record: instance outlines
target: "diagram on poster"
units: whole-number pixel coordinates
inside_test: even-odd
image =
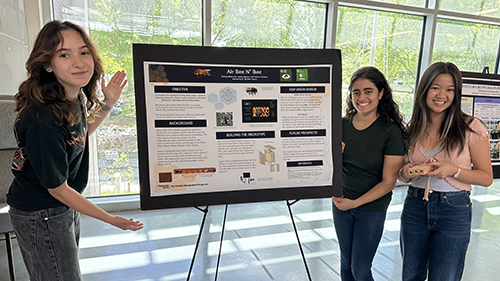
[[[142,76],[135,79],[142,79],[143,91],[142,102],[144,115],[138,129],[141,141],[141,129],[147,137],[147,157],[143,155],[146,150],[140,148],[140,167],[146,157],[148,169],[141,169],[141,202],[144,191],[150,199],[190,195],[225,196],[229,194],[236,199],[229,202],[246,202],[245,198],[233,195],[244,192],[256,192],[270,190],[280,193],[295,189],[311,188],[311,197],[317,197],[313,191],[317,187],[332,188],[336,171],[334,162],[333,139],[334,126],[332,120],[333,110],[337,111],[337,106],[333,106],[332,90],[334,66],[330,63],[270,64],[203,62],[173,62],[150,59],[140,61]],[[262,195],[262,201],[275,199],[286,195],[267,197],[266,193],[256,193]],[[147,171],[147,189],[143,187],[145,173]],[[226,200],[215,200],[216,204]]]

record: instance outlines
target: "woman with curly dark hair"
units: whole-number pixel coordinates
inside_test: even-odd
[[[96,49],[81,27],[69,22],[52,21],[46,24],[39,33],[26,64],[28,78],[20,85],[18,93],[15,97],[17,114],[14,129],[17,145],[12,167],[14,178],[7,195],[7,202],[10,206],[10,216],[23,257],[31,280],[81,280],[78,257],[78,244],[80,229],[80,212],[108,223],[124,230],[137,230],[143,228],[140,222],[108,214],[81,195],[87,183],[89,166],[89,154],[87,138],[101,123],[120,96],[126,83],[125,71],[117,71],[106,85],[103,77],[103,68]],[[96,93],[99,81],[105,99],[100,101]]]
[[[333,197],[333,208],[334,222],[341,253],[341,280],[373,280],[371,269],[372,262],[382,236],[386,213],[398,175],[398,170],[402,167],[405,148],[403,139],[404,131],[403,119],[392,96],[392,91],[384,75],[376,67],[363,67],[356,71],[351,78],[346,114],[342,121],[343,157],[343,196],[339,198]]]

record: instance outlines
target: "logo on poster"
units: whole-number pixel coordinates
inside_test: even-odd
[[[280,81],[283,82],[291,82],[292,80],[292,70],[290,69],[280,69]]]
[[[296,80],[299,81],[308,81],[308,69],[297,69],[296,72]]]

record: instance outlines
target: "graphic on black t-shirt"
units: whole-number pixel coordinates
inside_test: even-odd
[[[13,170],[22,171],[25,163],[27,159],[27,155],[23,149],[19,147],[19,141],[17,131],[15,127],[14,128],[14,134],[17,142],[17,146],[14,155],[11,169],[12,168]],[[18,115],[15,120],[15,124],[16,123],[20,120]]]
[[[17,147],[14,154],[12,166],[12,169],[19,171],[22,171],[25,162],[27,158],[25,153],[24,150],[18,147]]]
[[[86,134],[87,130],[86,128],[82,131],[84,131],[82,135],[78,134],[78,132],[71,132],[71,136],[72,138],[71,140],[67,140],[68,145],[74,147],[74,148],[77,152],[78,153],[84,150],[85,146],[86,138]]]

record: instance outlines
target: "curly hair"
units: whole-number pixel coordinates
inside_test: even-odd
[[[94,72],[88,84],[80,89],[86,99],[82,99],[85,104],[87,111],[91,112],[88,121],[93,122],[95,115],[95,105],[101,105],[97,95],[97,85],[103,74],[103,68],[101,60],[95,47],[82,27],[67,21],[63,22],[59,21],[52,21],[44,25],[38,34],[32,51],[26,63],[27,75],[27,79],[20,84],[18,92],[15,97],[16,103],[15,111],[19,112],[30,105],[37,104],[44,104],[50,107],[59,119],[61,123],[69,126],[78,123],[81,119],[81,105],[78,101],[73,101],[66,99],[66,95],[64,87],[60,84],[53,72],[47,72],[46,67],[50,66],[51,60],[55,54],[57,46],[64,41],[61,31],[74,30],[79,33],[87,46],[92,56],[94,63]]]
[[[377,108],[377,112],[380,116],[381,120],[385,122],[389,120],[396,124],[401,130],[405,139],[406,137],[406,129],[404,123],[402,114],[400,113],[398,104],[393,99],[393,92],[388,83],[384,75],[375,67],[371,66],[363,67],[355,71],[352,75],[349,86],[349,94],[346,100],[347,106],[345,114],[348,118],[354,116],[357,112],[352,101],[352,89],[353,85],[357,80],[362,78],[370,80],[377,88],[380,93],[383,89],[383,96],[379,101]]]
[[[440,142],[445,150],[448,154],[455,149],[459,148],[459,155],[463,150],[466,140],[466,131],[474,131],[468,126],[474,118],[461,110],[462,86],[462,76],[460,71],[456,65],[450,62],[436,62],[428,67],[423,74],[416,91],[412,116],[408,125],[408,130],[409,140],[408,147],[413,149],[420,139],[426,134],[425,131],[430,122],[430,112],[426,102],[428,92],[433,82],[439,74],[450,74],[454,80],[455,94],[452,102],[445,112],[445,116],[442,123],[439,128],[440,138]]]

